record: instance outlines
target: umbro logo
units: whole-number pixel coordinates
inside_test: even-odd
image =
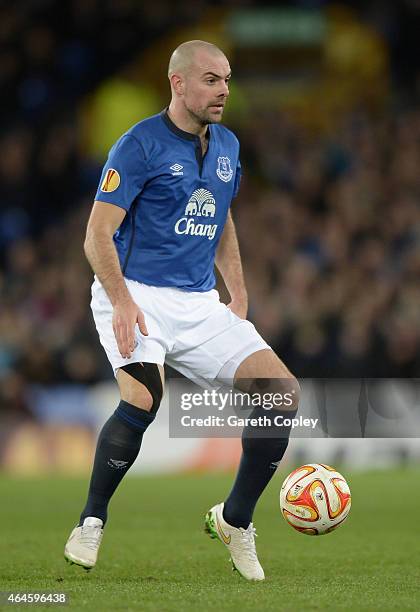
[[[182,176],[183,174],[183,166],[177,163],[173,165],[169,168],[174,172],[172,172],[172,176]]]
[[[108,465],[113,468],[116,469],[123,469],[128,465],[128,461],[117,460],[110,458],[108,462]]]

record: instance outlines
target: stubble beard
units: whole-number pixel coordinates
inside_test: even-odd
[[[187,110],[191,117],[199,126],[204,127],[207,125],[220,122],[222,118],[222,114],[219,116],[213,118],[208,108],[198,111],[194,111],[188,108]]]

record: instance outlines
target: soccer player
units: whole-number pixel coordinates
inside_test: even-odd
[[[289,393],[293,400],[283,412],[291,418],[298,407],[299,383],[247,319],[247,297],[235,228],[230,211],[231,202],[238,192],[241,173],[238,141],[234,134],[220,124],[229,93],[230,65],[223,52],[213,44],[199,40],[182,43],[171,55],[168,72],[172,96],[168,109],[134,125],[112,147],[105,165],[88,224],[85,243],[85,253],[95,274],[91,305],[100,340],[112,366],[120,389],[121,401],[99,435],[86,505],[65,546],[65,559],[89,569],[95,565],[107,517],[107,506],[119,483],[138,455],[144,433],[154,419],[162,397],[164,381],[164,362],[195,381],[231,381],[241,390],[253,394],[267,391]],[[257,558],[252,517],[257,501],[272,477],[287,447],[288,437],[279,437],[267,430],[259,436],[245,426],[242,436],[242,458],[233,488],[224,503],[217,504],[207,512],[206,530],[228,547],[234,568],[248,580],[264,580],[264,572]],[[214,263],[222,275],[231,298],[228,306],[221,303],[215,285]],[[256,406],[250,416],[266,414],[262,406]]]

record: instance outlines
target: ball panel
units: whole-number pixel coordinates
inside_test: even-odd
[[[332,486],[333,486],[338,498],[338,505],[336,511],[331,507],[329,507],[329,513],[331,518],[335,518],[341,515],[342,516],[347,507],[350,503],[351,497],[349,488],[347,482],[342,478],[333,478],[331,482]]]
[[[287,492],[290,496],[297,495],[305,484],[304,479],[309,476],[315,472],[315,468],[312,466],[303,466],[295,470],[287,477],[282,486],[282,490],[287,490]],[[295,493],[292,493],[294,489]],[[310,482],[310,479],[307,480]]]
[[[312,528],[307,528],[295,527],[296,530],[307,535],[320,535],[318,531],[316,529]]]
[[[298,528],[296,527],[303,528],[316,528],[312,525],[308,525],[308,521],[303,517],[300,517],[291,512],[290,513],[287,509],[283,509],[283,515],[287,522],[293,527]]]
[[[345,521],[350,510],[350,504],[344,516],[337,522],[333,525],[328,528],[325,533],[329,533],[336,529],[337,528]]]

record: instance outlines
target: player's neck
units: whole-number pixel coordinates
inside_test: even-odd
[[[203,125],[198,123],[187,113],[182,109],[176,108],[172,101],[168,108],[167,112],[170,119],[178,128],[186,132],[199,136],[202,142],[206,137],[208,125]]]

